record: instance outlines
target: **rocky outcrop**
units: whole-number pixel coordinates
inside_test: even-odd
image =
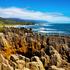
[[[0,70],[70,70],[70,43],[69,45],[70,41],[70,37],[65,36],[61,37],[63,36],[46,36],[36,33],[32,32],[32,30],[31,29],[19,28],[4,28],[4,30],[0,35]]]
[[[42,63],[39,58],[40,57],[34,56],[34,58],[36,59],[36,63],[35,61],[28,62],[23,60],[22,61],[19,57],[18,60],[14,61],[15,60],[12,60],[12,62],[6,59],[0,54],[0,60],[1,58],[0,63],[0,70],[45,70]],[[13,58],[13,59],[17,59],[17,57]],[[32,57],[32,59],[33,59],[33,58]]]
[[[62,61],[62,59],[59,53],[51,46],[50,47],[51,50],[50,51],[51,57],[50,55],[51,61],[52,66],[53,65],[60,66]]]
[[[53,66],[50,67],[49,70],[66,70],[63,68],[57,68],[57,67],[53,65]]]

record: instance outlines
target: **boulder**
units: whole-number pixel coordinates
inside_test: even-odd
[[[10,60],[9,63],[11,67],[12,65],[13,69],[19,68],[18,67],[17,63],[14,62]]]
[[[50,46],[51,50],[50,49],[51,57],[51,64],[53,65],[60,66],[62,62],[62,60],[61,56],[58,52],[58,51],[53,48],[53,46]]]
[[[18,59],[19,61],[19,59],[18,55],[14,54],[12,54],[10,58],[10,60],[14,61],[15,63]]]
[[[8,60],[4,58],[2,54],[0,54],[0,70],[13,70],[13,69],[9,64]]]
[[[46,57],[42,56],[41,59],[41,60],[45,68],[48,67],[49,63],[50,63],[50,59],[48,55],[44,56]]]
[[[36,62],[30,62],[28,63],[27,63],[26,67],[30,69],[31,70],[40,70],[40,67],[38,63]]]
[[[27,67],[31,69],[32,70],[45,70],[43,65],[40,59],[38,58],[40,57],[35,56],[33,57],[32,57],[31,61],[33,62],[29,62],[27,65]]]
[[[1,70],[13,70],[13,66],[12,68],[9,64],[2,63]]]
[[[18,69],[22,69],[21,70],[25,67],[25,61],[21,60],[17,60]]]

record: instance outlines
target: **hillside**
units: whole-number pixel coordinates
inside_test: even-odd
[[[36,23],[29,21],[25,21],[23,20],[24,21],[19,20],[18,22],[16,18],[10,19],[12,18],[1,18],[0,16],[0,26],[9,25],[32,25]]]

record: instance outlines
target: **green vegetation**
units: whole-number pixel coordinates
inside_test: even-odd
[[[4,31],[4,27],[10,27],[11,26],[12,27],[18,25],[33,25],[35,23],[26,21],[20,21],[12,19],[8,19],[7,17],[7,19],[3,18],[0,17],[0,32],[3,32]]]
[[[11,25],[11,26],[16,25],[33,25],[34,23],[33,22],[23,21],[19,21],[12,19],[5,19],[0,17],[0,27],[2,27],[8,25],[8,26]]]
[[[2,27],[0,27],[0,32],[3,32],[4,30],[4,28]]]

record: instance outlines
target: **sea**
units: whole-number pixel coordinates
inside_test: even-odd
[[[36,32],[43,34],[41,33],[45,34],[50,35],[52,34],[53,35],[59,35],[57,34],[62,35],[70,35],[70,24],[69,23],[65,24],[67,23],[60,23],[62,24],[58,23],[59,24],[51,23],[52,24],[46,23],[37,23],[34,25],[24,25],[19,27],[29,28],[27,29],[32,28],[33,31]]]

